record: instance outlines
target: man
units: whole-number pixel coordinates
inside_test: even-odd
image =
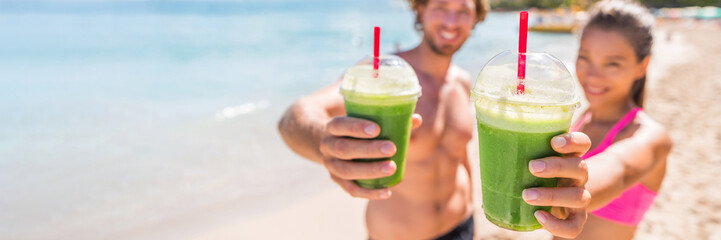
[[[349,161],[358,158],[379,158],[392,156],[396,149],[392,142],[372,139],[379,134],[380,128],[375,123],[361,119],[346,117],[342,96],[338,92],[340,81],[296,101],[287,111],[279,123],[279,129],[288,146],[302,156],[323,165],[329,171],[331,178],[351,196],[369,199],[366,214],[366,224],[370,239],[469,239],[473,237],[473,208],[470,167],[467,146],[473,135],[474,122],[469,101],[470,74],[451,64],[452,57],[470,35],[475,24],[483,20],[489,8],[487,0],[426,0],[410,2],[417,18],[416,27],[422,34],[422,42],[414,49],[396,54],[408,62],[417,73],[422,89],[422,96],[418,101],[413,120],[413,130],[408,149],[405,174],[401,183],[389,189],[365,189],[356,185],[353,180],[385,177],[393,174],[397,166],[391,161],[365,163]],[[528,204],[554,206],[555,215],[566,219],[561,220],[541,210],[535,216],[549,232],[562,237],[573,237],[579,233],[586,219],[585,209],[590,197],[584,187],[588,174],[585,164],[578,157],[590,148],[588,137],[578,132],[554,138],[554,149],[568,156],[542,159],[543,166],[532,171],[538,177],[561,177],[558,188],[536,189],[535,194],[525,194]]]

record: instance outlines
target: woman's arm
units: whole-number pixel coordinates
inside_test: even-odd
[[[613,144],[604,151],[586,160],[589,170],[589,179],[586,185],[592,196],[591,202],[588,208],[589,212],[595,210],[604,206],[620,195],[625,190],[633,184],[637,182],[659,165],[665,162],[671,148],[672,144],[671,140],[668,134],[660,124],[653,122],[643,123],[642,125],[631,137],[624,139]]]

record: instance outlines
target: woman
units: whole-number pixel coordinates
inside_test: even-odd
[[[578,79],[583,88],[590,105],[588,109],[571,130],[587,133],[593,143],[590,151],[583,156],[589,168],[589,180],[586,185],[592,196],[588,210],[590,214],[584,229],[577,239],[632,239],[637,226],[652,204],[665,175],[666,159],[670,151],[672,143],[666,129],[642,111],[647,66],[650,60],[653,41],[652,29],[654,24],[654,17],[642,6],[626,1],[604,1],[596,4],[582,33],[576,68]]]

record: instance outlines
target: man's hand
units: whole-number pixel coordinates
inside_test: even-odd
[[[389,189],[369,189],[363,188],[354,183],[353,180],[360,179],[374,179],[393,175],[397,168],[394,162],[389,160],[373,162],[355,162],[350,160],[356,159],[390,158],[396,153],[396,146],[389,140],[371,140],[380,134],[380,127],[374,122],[362,119],[343,116],[334,118],[327,124],[319,145],[323,158],[323,163],[329,172],[332,179],[353,197],[372,199],[386,199],[390,197],[391,193]],[[422,122],[420,115],[414,114],[412,118],[412,129],[419,127]]]
[[[545,229],[556,236],[567,238],[573,238],[580,234],[587,219],[586,209],[591,200],[591,196],[585,185],[588,179],[588,169],[586,163],[580,158],[591,147],[591,142],[587,135],[579,132],[574,132],[554,137],[551,142],[554,150],[565,155],[561,157],[549,157],[530,161],[529,170],[535,176],[543,178],[559,178],[557,188],[533,188],[525,189],[522,194],[524,201],[531,205],[544,206],[553,206],[551,214],[545,211],[536,211],[535,216]]]

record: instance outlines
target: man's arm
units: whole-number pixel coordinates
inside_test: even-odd
[[[326,125],[333,117],[346,114],[342,97],[338,92],[341,81],[337,81],[331,85],[325,87],[307,96],[302,97],[292,104],[282,117],[278,124],[279,131],[286,144],[295,152],[305,158],[322,164],[323,157],[320,151],[320,144],[323,132],[325,132]]]
[[[305,158],[321,164],[328,170],[331,178],[349,194],[355,197],[371,199],[384,199],[390,197],[390,189],[366,189],[355,184],[352,180],[363,179],[373,179],[390,176],[396,171],[396,164],[389,160],[370,162],[356,162],[350,160],[364,158],[389,158],[395,154],[396,150],[395,145],[389,140],[374,140],[380,133],[380,127],[374,122],[362,119],[343,116],[345,112],[344,103],[342,97],[338,92],[340,81],[298,100],[289,108],[278,124],[279,131],[287,145],[294,151]],[[412,128],[417,128],[421,123],[420,115],[414,114],[412,121]]]

